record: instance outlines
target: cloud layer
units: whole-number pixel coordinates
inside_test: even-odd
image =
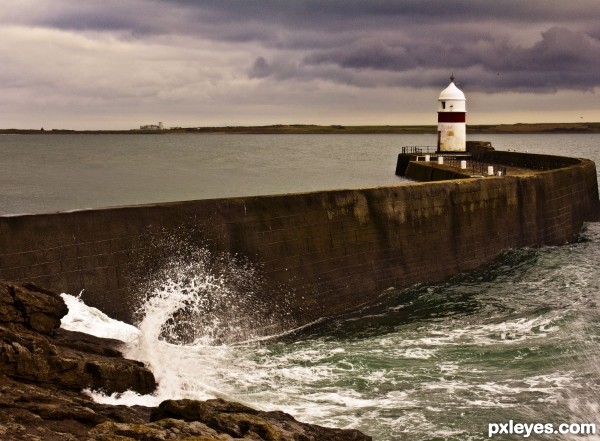
[[[600,118],[593,104],[600,81],[600,15],[596,0],[575,0],[563,2],[500,0],[485,2],[478,0],[433,1],[429,0],[254,0],[88,0],[80,3],[67,0],[6,0],[0,16],[0,44],[2,97],[0,116],[8,124],[55,124],[106,127],[126,126],[172,117],[171,125],[252,124],[287,122],[352,123],[424,123],[436,97],[453,71],[463,89],[491,117],[537,97],[554,97],[553,104],[563,107],[565,118],[581,113]]]

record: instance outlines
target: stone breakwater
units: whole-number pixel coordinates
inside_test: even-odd
[[[219,399],[205,401],[183,400],[166,400],[156,408],[113,406],[95,403],[80,390],[91,388],[111,393],[132,390],[144,394],[152,392],[156,386],[153,374],[140,363],[122,358],[120,351],[121,342],[60,329],[60,320],[67,312],[67,307],[59,295],[31,284],[20,284],[0,281],[0,440],[42,440],[46,441],[83,440],[190,440],[218,441],[235,439],[261,441],[366,441],[372,439],[358,431],[326,428],[302,423],[282,412],[268,412],[256,410],[240,404]]]
[[[30,281],[56,291],[77,294],[83,289],[83,300],[114,318],[131,322],[144,282],[152,281],[176,254],[183,259],[188,250],[205,249],[212,255],[236,257],[255,266],[262,288],[255,291],[262,315],[271,317],[284,316],[288,328],[346,312],[374,303],[389,287],[402,288],[417,283],[435,282],[488,262],[507,249],[527,246],[558,245],[575,241],[585,221],[596,219],[598,211],[598,187],[595,165],[590,160],[494,151],[487,146],[471,145],[472,154],[483,160],[529,169],[528,173],[498,177],[449,179],[435,169],[414,167],[414,173],[436,181],[410,185],[253,197],[205,200],[23,216],[0,216],[0,278],[18,281]]]

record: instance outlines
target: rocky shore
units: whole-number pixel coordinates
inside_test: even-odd
[[[152,393],[156,386],[154,375],[141,363],[123,358],[121,352],[122,342],[60,329],[60,319],[69,312],[60,295],[31,284],[22,284],[0,281],[0,440],[38,440],[42,441],[89,440],[121,441],[140,440],[176,440],[199,441],[225,440],[288,441],[364,441],[372,439],[358,431],[328,428],[299,422],[284,412],[255,410],[241,404],[217,399],[205,401],[183,400],[166,400],[156,408],[115,406],[96,403],[81,391],[85,389],[101,390],[110,393],[132,390],[142,394]]]

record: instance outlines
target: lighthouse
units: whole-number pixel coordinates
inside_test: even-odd
[[[438,152],[466,152],[466,101],[464,93],[455,85],[453,74],[450,78],[451,82],[440,94],[438,100],[438,139],[437,148]]]

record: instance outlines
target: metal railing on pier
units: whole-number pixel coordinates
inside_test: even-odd
[[[402,154],[427,154],[436,153],[438,147],[434,146],[403,146],[402,149]]]
[[[439,152],[436,146],[402,146],[402,154],[415,155],[417,161],[428,160],[435,161],[442,157],[443,164],[463,170],[465,173],[469,173],[473,176],[498,175],[506,175],[508,171],[506,164],[502,164],[492,162],[476,160],[472,158],[468,152],[459,152],[447,153]]]
[[[463,156],[456,156],[448,155],[443,157],[444,164],[449,166],[458,168],[468,173],[469,172],[474,176],[479,176],[490,175],[490,170],[493,175],[507,175],[507,167],[496,163],[487,162],[469,159],[468,159]]]

